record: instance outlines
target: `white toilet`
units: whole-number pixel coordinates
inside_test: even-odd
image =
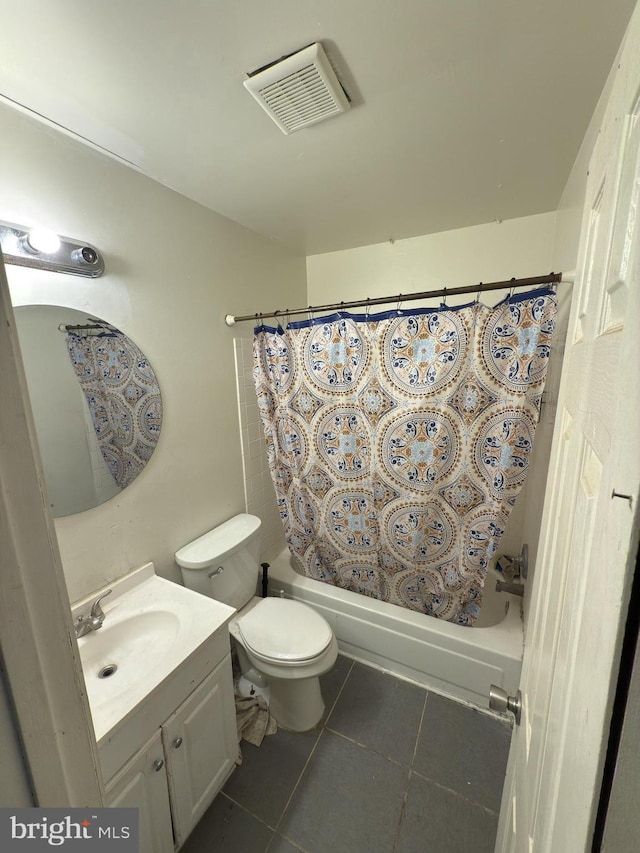
[[[260,688],[268,685],[270,711],[281,727],[294,731],[305,731],[314,727],[322,717],[324,706],[318,678],[334,665],[338,652],[337,641],[330,626],[322,616],[305,604],[278,597],[259,598],[255,596],[259,573],[260,518],[247,514],[240,514],[181,548],[175,555],[186,587],[232,606],[239,611],[230,622],[230,633],[235,640],[238,657],[243,676]]]

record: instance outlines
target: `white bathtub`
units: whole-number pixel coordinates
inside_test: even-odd
[[[479,626],[471,628],[456,625],[384,602],[379,601],[308,578],[296,572],[292,566],[290,552],[286,548],[269,566],[269,594],[286,596],[309,604],[326,618],[336,634],[341,651],[350,657],[378,667],[443,694],[487,708],[490,684],[495,684],[514,694],[518,689],[523,649],[523,635],[520,597],[495,592],[496,573],[487,578],[485,594]]]

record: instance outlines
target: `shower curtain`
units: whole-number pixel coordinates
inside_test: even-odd
[[[557,307],[554,292],[544,289],[510,297],[492,308],[477,302],[455,308],[397,310],[371,316],[342,313],[287,325],[287,329],[258,326],[254,338],[254,376],[272,477],[289,548],[310,577],[462,625],[473,625],[479,612],[486,571],[527,474],[548,363]]]
[[[137,477],[153,453],[159,436],[162,413],[162,405],[159,388],[154,371],[143,353],[129,338],[113,326],[104,324],[105,330],[96,334],[67,332],[66,338],[69,357],[85,397],[102,456],[119,488],[123,489]]]

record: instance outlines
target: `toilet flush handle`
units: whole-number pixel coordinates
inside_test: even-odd
[[[216,576],[220,574],[224,571],[224,566],[220,566],[215,569],[211,570],[208,574],[209,579],[213,579]]]

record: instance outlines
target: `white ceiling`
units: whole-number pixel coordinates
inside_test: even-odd
[[[144,174],[245,225],[307,255],[554,210],[634,6],[634,0],[287,0],[32,0],[26,3],[3,2],[0,23],[0,93],[135,164]],[[283,135],[241,85],[247,72],[315,41],[321,41],[353,103],[349,112],[288,136]]]

